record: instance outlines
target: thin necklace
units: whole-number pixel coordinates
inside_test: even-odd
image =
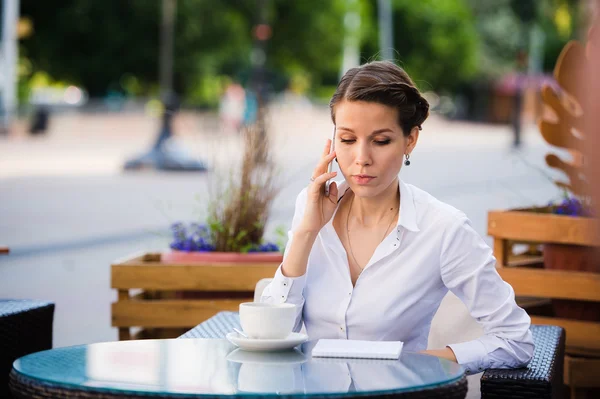
[[[349,227],[349,216],[352,208],[354,196],[354,194],[351,199],[350,207],[347,216],[346,226],[347,230],[347,236],[348,244],[350,251],[352,257],[356,265],[360,268],[359,275],[363,272],[364,268],[360,266],[360,265],[357,261],[353,253],[351,242],[349,235],[350,230]],[[390,228],[395,218],[394,214],[383,236],[380,241],[380,244],[386,236],[388,231]],[[390,208],[391,211],[395,208]]]

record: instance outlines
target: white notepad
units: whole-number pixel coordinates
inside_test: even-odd
[[[333,339],[319,339],[312,351],[312,357],[319,357],[353,358],[374,359],[398,359],[402,350],[403,342],[399,341],[371,341],[355,340]]]

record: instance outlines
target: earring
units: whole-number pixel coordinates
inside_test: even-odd
[[[409,157],[410,159],[410,154],[406,154],[405,157],[406,158],[404,164],[407,166],[409,166],[411,162],[410,163]]]

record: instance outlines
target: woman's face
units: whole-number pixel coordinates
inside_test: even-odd
[[[416,144],[419,132],[417,127],[413,128],[410,136],[405,137],[401,128],[398,124],[397,112],[394,108],[377,103],[360,101],[343,101],[335,106],[336,139],[335,146],[338,163],[343,175],[354,193],[360,197],[374,197],[380,194],[394,182],[403,164],[405,154],[410,154]]]

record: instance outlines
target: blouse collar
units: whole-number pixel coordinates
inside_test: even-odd
[[[400,206],[398,213],[398,218],[397,227],[401,226],[410,231],[417,232],[420,230],[417,224],[417,217],[413,194],[411,189],[401,180],[399,180]],[[345,180],[336,182],[338,186],[338,192],[345,193],[349,188],[348,181]]]

